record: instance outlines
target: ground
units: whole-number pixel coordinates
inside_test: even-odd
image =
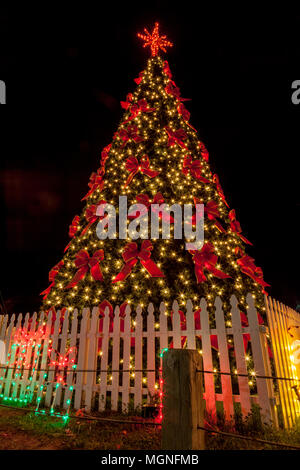
[[[63,425],[61,419],[39,416],[19,410],[12,409],[0,406],[0,450],[139,450],[161,450],[161,433],[160,428],[147,426],[126,424],[115,424],[91,420],[70,419],[67,424]],[[278,442],[282,442],[300,446],[300,427],[290,431],[278,430],[268,427],[262,427],[251,417],[247,423],[242,423],[234,430],[229,426],[219,423],[219,429],[231,432],[235,431],[242,434]],[[250,450],[276,449],[276,447],[258,443],[239,440],[218,435],[206,434],[206,449],[211,450],[252,449]],[[130,416],[130,417],[114,415],[113,418],[136,420],[141,418]],[[112,417],[110,413],[105,417]]]

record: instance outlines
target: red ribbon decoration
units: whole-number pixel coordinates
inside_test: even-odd
[[[137,85],[139,85],[141,82],[143,78],[143,73],[144,73],[143,71],[139,73],[139,77],[135,79],[134,80]]]
[[[217,188],[218,193],[221,198],[226,205],[228,207],[229,207],[228,203],[226,201],[225,196],[223,192],[222,188],[220,184],[218,175],[216,174],[214,174],[213,177],[213,183],[215,183]]]
[[[239,236],[245,243],[253,246],[253,244],[245,237],[241,234],[242,230],[241,229],[240,223],[236,220],[236,214],[234,209],[233,209],[229,212],[230,226],[231,230]]]
[[[98,206],[102,204],[106,204],[106,202],[105,200],[101,200],[97,205],[92,205],[87,208],[85,212],[85,217],[88,222],[88,224],[81,233],[80,236],[82,236],[87,232],[90,227],[98,218],[100,219],[104,218],[104,216],[102,217],[96,215],[96,213]]]
[[[171,147],[177,144],[181,147],[185,149],[187,149],[187,148],[183,141],[187,139],[187,135],[185,131],[183,129],[179,129],[175,131],[173,131],[170,127],[166,126],[164,128],[168,135],[168,146]]]
[[[119,102],[121,103],[121,107],[126,110],[131,106],[131,103],[133,99],[133,95],[132,93],[128,93],[126,99],[125,103],[124,101]]]
[[[103,177],[105,172],[103,168],[98,168],[97,173],[93,172],[90,177],[90,181],[89,181],[88,185],[90,189],[86,195],[82,198],[82,201],[86,199],[92,195],[98,188],[102,191],[104,186]]]
[[[167,60],[165,60],[163,64],[163,72],[167,75],[170,80],[172,79],[172,74],[170,69],[169,64]]]
[[[214,248],[211,242],[205,243],[200,251],[191,250],[190,252],[193,256],[193,260],[195,264],[195,274],[197,279],[197,283],[203,282],[207,280],[204,274],[204,268],[217,277],[222,279],[226,279],[232,277],[224,273],[216,268],[215,267],[218,257],[214,253]]]
[[[206,148],[204,144],[200,141],[198,141],[198,145],[201,153],[202,158],[207,162],[209,161],[209,153]]]
[[[129,157],[126,162],[125,169],[130,172],[130,174],[125,184],[124,188],[126,188],[131,182],[136,174],[140,171],[141,173],[146,175],[153,179],[155,177],[161,172],[150,169],[150,163],[149,159],[147,155],[145,155],[141,158],[140,163],[136,157]]]
[[[131,242],[126,245],[123,252],[122,256],[124,260],[125,264],[119,274],[115,278],[112,282],[114,283],[122,281],[126,279],[131,272],[133,267],[140,261],[142,265],[148,272],[152,277],[165,277],[162,272],[151,258],[151,251],[153,247],[152,243],[148,240],[143,240],[140,251],[139,250],[137,245],[135,242]]]
[[[101,158],[100,163],[101,167],[103,167],[104,168],[106,161],[108,158],[109,153],[111,149],[111,145],[113,144],[110,144],[104,148],[101,153]]]
[[[72,239],[74,237],[78,230],[79,220],[80,222],[80,218],[77,214],[73,219],[73,220],[70,226],[69,227],[69,235]]]
[[[174,97],[180,101],[188,101],[191,99],[186,99],[181,97],[181,93],[179,88],[178,88],[174,82],[175,81],[170,80],[166,87],[165,86],[165,91],[170,95]]]
[[[75,216],[73,220],[71,225],[69,227],[69,235],[72,239],[74,237],[78,230],[79,220],[80,222],[80,218],[79,216]],[[64,251],[65,252],[68,250],[71,244],[72,240],[71,240],[65,248]]]
[[[201,170],[202,166],[200,160],[193,160],[191,155],[185,155],[182,169],[182,173],[187,176],[189,173],[195,178],[204,183],[210,183],[210,181],[202,176]]]
[[[138,143],[144,140],[141,136],[138,135],[138,128],[136,125],[130,124],[132,125],[128,125],[127,129],[121,129],[117,134],[123,141],[121,148],[124,148],[129,140],[133,140],[137,143]]]
[[[141,99],[136,103],[132,104],[126,101],[127,102],[121,102],[121,106],[125,109],[127,109],[130,107],[131,116],[124,122],[124,124],[132,120],[139,115],[139,113],[143,112],[147,113],[152,112],[156,109],[155,108],[151,108],[149,107],[146,99]]]
[[[94,280],[99,281],[103,281],[103,277],[99,263],[104,259],[104,250],[97,250],[91,258],[86,250],[82,249],[77,253],[75,261],[75,265],[78,270],[70,283],[66,287],[66,289],[72,288],[78,284],[85,276],[89,270]]]
[[[44,295],[43,300],[45,300],[48,296],[51,290],[55,283],[55,279],[61,268],[64,264],[64,261],[62,260],[58,263],[50,270],[49,275],[49,282],[51,282],[51,283],[47,289],[40,293],[40,295]]]
[[[214,201],[210,201],[205,205],[204,210],[204,212],[208,219],[214,222],[215,225],[221,233],[226,233],[226,231],[218,220],[215,219],[220,216],[219,210],[218,208],[218,204]],[[194,204],[201,204],[201,200],[195,197],[194,200]],[[196,221],[196,217],[197,216],[193,215],[192,220],[192,224],[195,225]]]
[[[266,291],[265,293],[264,287],[271,286],[263,280],[263,273],[261,268],[256,266],[254,263],[254,259],[247,255],[245,255],[241,257],[243,258],[237,259],[237,263],[240,267],[242,272],[247,275],[260,285],[262,286],[262,293],[268,295]]]

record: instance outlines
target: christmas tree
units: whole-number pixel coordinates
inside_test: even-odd
[[[245,298],[248,292],[252,293],[258,310],[264,311],[264,289],[267,285],[263,279],[262,271],[245,252],[245,245],[252,245],[243,234],[234,209],[230,208],[223,191],[218,175],[210,170],[209,154],[204,144],[200,141],[196,129],[190,124],[190,114],[185,105],[186,100],[175,83],[168,62],[158,54],[173,44],[159,34],[159,26],[156,22],[153,32],[138,35],[152,51],[146,67],[135,80],[137,87],[121,104],[125,112],[111,143],[102,150],[99,169],[91,175],[87,194],[83,198],[85,205],[80,216],[75,216],[69,229],[70,242],[66,247],[63,258],[49,273],[50,286],[42,293],[44,297],[43,309],[67,307],[71,309],[110,304],[144,306],[151,302],[157,305],[163,300],[170,312],[174,299],[182,306],[190,298],[195,308],[199,308],[200,299],[204,296],[208,301],[208,307],[213,309],[214,297],[220,296],[224,305],[224,311],[230,312],[230,295],[236,294],[241,311],[245,310]],[[160,218],[169,217],[171,232],[170,239],[145,239],[133,240],[127,232],[127,239],[120,239],[118,232],[115,239],[99,239],[96,230],[97,224],[103,217],[97,215],[97,208],[106,202],[118,207],[120,196],[127,196],[128,206],[142,202],[150,212],[150,205],[155,203],[180,204],[204,204],[204,244],[200,250],[185,250],[185,240],[174,239],[174,219],[170,213],[160,212]],[[136,217],[129,213],[127,225]]]

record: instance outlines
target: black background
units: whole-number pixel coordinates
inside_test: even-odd
[[[231,208],[235,208],[244,233],[255,245],[247,251],[263,269],[265,280],[271,284],[270,294],[294,308],[300,303],[299,280],[299,201],[300,107],[291,103],[291,82],[300,78],[299,47],[300,15],[270,12],[265,16],[258,10],[221,11],[217,6],[213,12],[195,9],[199,2],[153,2],[146,8],[142,2],[122,4],[116,2],[109,8],[99,4],[97,9],[80,6],[76,13],[74,4],[67,14],[56,7],[25,7],[9,15],[0,7],[1,44],[0,49],[0,78],[7,84],[7,105],[1,107],[1,147],[0,196],[3,203],[0,222],[2,251],[0,277],[0,288],[8,310],[31,310],[39,306],[39,292],[48,286],[48,270],[61,259],[63,250],[68,241],[68,224],[82,209],[81,197],[85,194],[90,173],[98,168],[101,149],[110,143],[123,112],[119,103],[136,86],[133,80],[145,66],[149,53],[136,36],[146,25],[151,31],[155,21],[160,21],[162,31],[175,45],[166,55],[174,77],[184,97],[193,99],[186,105],[191,113],[190,121],[209,150],[212,169],[217,172]]]

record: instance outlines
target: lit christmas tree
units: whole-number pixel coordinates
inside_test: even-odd
[[[259,311],[264,311],[264,289],[268,284],[264,283],[262,271],[245,252],[245,245],[252,245],[243,235],[234,209],[230,208],[222,189],[218,175],[210,171],[209,154],[190,122],[190,113],[186,108],[180,91],[174,81],[168,62],[158,54],[173,45],[163,36],[159,36],[158,22],[152,32],[138,35],[152,51],[146,68],[135,80],[137,87],[121,104],[125,112],[111,143],[104,148],[101,154],[100,167],[90,177],[88,193],[83,197],[85,206],[80,216],[74,217],[68,233],[72,239],[65,250],[62,260],[50,271],[49,278],[51,284],[43,293],[43,309],[66,307],[80,309],[87,306],[126,304],[146,306],[150,302],[159,305],[163,300],[170,312],[174,299],[182,306],[190,298],[197,310],[201,297],[206,297],[209,308],[213,309],[214,297],[220,296],[224,304],[224,311],[230,313],[230,295],[236,294],[241,311],[245,310],[245,297],[248,292],[252,293]],[[101,217],[97,215],[97,207],[106,202],[118,207],[120,196],[127,196],[128,206],[142,202],[150,212],[150,203],[180,204],[178,205],[204,203],[204,246],[199,250],[185,250],[185,240],[174,239],[174,220],[171,214],[160,213],[160,218],[169,217],[171,224],[171,239],[150,239],[150,229],[146,239],[132,240],[127,232],[127,239],[120,239],[118,231],[115,239],[100,240],[95,230]],[[134,220],[135,216],[128,214],[127,225]]]

